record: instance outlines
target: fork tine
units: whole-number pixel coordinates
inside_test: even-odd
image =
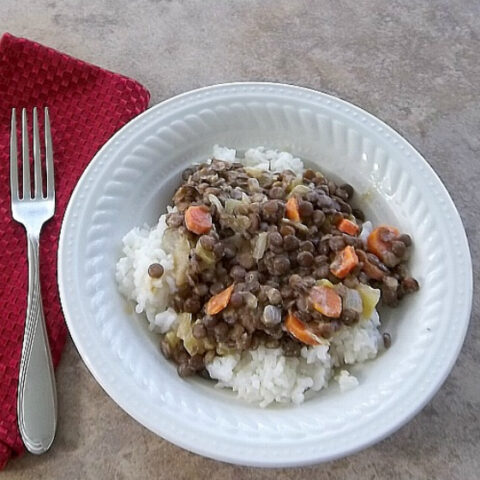
[[[22,147],[23,169],[23,199],[31,198],[30,173],[29,150],[28,135],[27,112],[24,107],[22,110]]]
[[[18,168],[17,161],[18,163],[17,142],[16,117],[16,112],[15,108],[12,109],[11,124],[10,149],[10,180],[11,196],[12,200],[14,199],[18,199],[19,192],[18,191]]]
[[[42,181],[42,168],[41,161],[40,144],[39,133],[38,120],[37,107],[34,107],[33,112],[33,148],[34,170],[34,198],[40,198],[43,196]]]
[[[53,154],[52,139],[51,134],[49,114],[48,107],[45,107],[45,120],[44,124],[45,134],[45,148],[46,166],[47,188],[47,198],[54,198],[55,194],[54,181],[54,173]]]

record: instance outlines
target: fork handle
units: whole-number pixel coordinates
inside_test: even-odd
[[[54,374],[43,309],[40,284],[39,265],[39,233],[27,232],[29,281],[28,292],[28,298],[24,338],[20,366],[17,403],[18,423],[22,439],[28,451],[35,454],[40,454],[48,450],[52,443],[55,435],[57,419],[57,400]]]

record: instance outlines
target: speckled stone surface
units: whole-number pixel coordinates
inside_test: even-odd
[[[361,106],[394,127],[422,153],[444,181],[462,216],[470,243],[477,287],[480,277],[480,4],[477,0],[416,2],[406,1],[359,0],[354,2],[279,0],[108,0],[92,2],[49,0],[24,1],[2,0],[0,7],[0,30],[33,39],[104,67],[134,77],[150,89],[153,103],[192,88],[229,81],[263,80],[298,84],[331,93]],[[10,462],[0,476],[9,480],[44,479],[186,479],[208,478],[212,480],[282,479],[426,479],[473,480],[480,478],[480,299],[474,292],[472,320],[462,352],[448,380],[427,407],[407,425],[381,443],[348,458],[310,468],[267,470],[232,466],[199,457],[158,438],[125,414],[103,391],[85,367],[70,340],[57,373],[59,397],[59,429],[52,451],[40,457],[28,455]]]

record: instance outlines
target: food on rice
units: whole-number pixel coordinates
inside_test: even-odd
[[[374,228],[361,211],[350,204],[354,191],[349,184],[338,185],[319,172],[304,168],[302,161],[288,153],[258,148],[247,150],[243,158],[237,158],[236,150],[215,146],[212,160],[186,169],[172,202],[154,228],[135,228],[123,238],[123,257],[118,261],[116,274],[120,292],[135,303],[136,313],[145,313],[152,330],[159,333],[161,353],[176,364],[180,377],[199,374],[217,381],[217,387],[231,388],[243,399],[265,406],[273,402],[303,402],[307,391],[316,392],[326,387],[332,377],[343,391],[356,387],[359,381],[347,370],[347,366],[375,358],[380,350],[390,345],[391,336],[379,332],[380,323],[376,308],[378,301],[394,308],[406,294],[418,290],[418,282],[408,274],[406,266],[412,243],[411,238],[394,227],[383,225]]]

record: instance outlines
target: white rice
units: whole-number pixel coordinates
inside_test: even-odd
[[[246,166],[263,170],[280,171],[288,169],[298,174],[302,174],[304,169],[303,162],[298,158],[287,152],[280,152],[276,150],[268,150],[263,147],[252,148],[247,150],[244,157],[240,159],[236,158],[236,150],[216,145],[213,148],[213,157],[217,159],[231,162],[240,161]]]
[[[284,403],[290,401],[297,404],[303,402],[306,390],[318,391],[327,386],[335,367],[358,363],[375,358],[382,345],[382,337],[378,330],[379,322],[376,310],[370,319],[365,319],[352,327],[344,327],[323,345],[312,347],[302,347],[300,359],[283,356],[281,349],[269,349],[261,346],[255,351],[215,358],[207,368],[211,377],[219,380],[217,387],[227,387],[238,393],[240,398],[266,406],[274,401]],[[358,379],[343,368],[335,378],[342,392],[358,386]]]
[[[217,388],[231,388],[241,398],[264,407],[273,402],[292,402],[296,404],[303,402],[307,391],[318,391],[326,387],[333,376],[342,392],[358,386],[358,380],[346,370],[344,366],[367,361],[376,357],[383,344],[381,335],[378,329],[380,325],[378,314],[375,310],[370,318],[361,320],[357,325],[343,328],[321,346],[303,347],[299,358],[285,357],[280,349],[271,349],[261,346],[256,350],[216,358],[207,367],[210,376],[217,381]],[[176,311],[167,307],[170,295],[175,292],[174,265],[172,255],[166,252],[162,245],[166,217],[164,213],[155,227],[134,228],[123,239],[123,255],[117,263],[116,276],[120,292],[129,300],[134,301],[136,313],[145,313],[151,329],[159,333],[166,333],[174,326],[177,319]],[[240,161],[246,166],[275,171],[289,169],[300,175],[303,171],[303,162],[287,152],[280,152],[259,147],[247,150],[243,159],[236,158],[236,150],[214,145],[212,157],[229,162]],[[159,279],[153,279],[146,273],[151,263],[160,263],[164,269],[164,275]],[[368,235],[372,227],[370,222],[365,222],[361,236]]]
[[[248,401],[258,403],[262,408],[275,401],[281,403],[291,402],[298,404],[303,402],[306,390],[318,391],[327,386],[331,373],[331,360],[328,350],[328,345],[321,345],[316,347],[302,348],[300,358],[290,357],[285,357],[281,349],[271,349],[261,346],[256,350],[244,352],[241,356],[237,354],[221,357],[215,357],[214,361],[206,367],[210,376],[219,380],[217,387],[227,387],[238,393],[239,397]]]
[[[173,271],[174,265],[172,255],[166,253],[162,247],[163,234],[166,228],[166,213],[160,217],[158,225],[150,229],[146,226],[142,228],[134,228],[123,237],[123,257],[118,261],[116,271],[116,279],[119,286],[119,290],[128,300],[132,300],[136,303],[135,310],[138,314],[145,312],[151,329],[160,333],[164,333],[168,331],[176,320],[176,314],[174,310],[167,308],[169,297],[176,289]],[[160,263],[164,269],[164,275],[159,279],[153,279],[147,274],[148,268],[152,263]]]
[[[357,378],[352,375],[346,370],[343,369],[333,378],[337,381],[342,392],[347,391],[353,389],[357,387],[359,383]]]

